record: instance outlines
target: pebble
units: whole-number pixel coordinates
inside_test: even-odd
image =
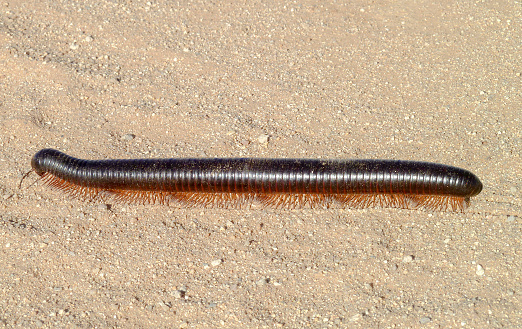
[[[171,305],[168,305],[171,303],[166,303],[162,301],[160,301],[159,303],[158,301],[158,306],[164,310],[164,311],[168,311],[170,309]]]
[[[480,276],[484,275],[485,273],[485,271],[483,267],[479,264],[478,264],[476,268],[476,274]]]
[[[265,134],[263,134],[259,136],[257,140],[260,144],[264,144],[268,143],[269,139],[269,136]]]
[[[429,317],[422,317],[419,322],[422,324],[425,324],[431,322],[431,318]]]
[[[512,215],[510,215],[507,217],[507,221],[510,222],[511,222],[515,221],[516,217]]]
[[[91,36],[88,36],[83,39],[87,42],[91,42],[95,39]]]
[[[79,46],[78,45],[76,42],[72,42],[74,43],[71,43],[69,47],[71,50],[75,50],[78,49]]]
[[[216,266],[220,265],[222,262],[222,260],[220,259],[216,259],[218,260],[213,260],[211,263],[211,265],[215,267]]]
[[[406,255],[408,256],[404,256],[403,261],[405,263],[409,263],[413,261],[414,260],[414,256],[410,255]]]
[[[183,298],[185,294],[185,292],[180,290],[175,290],[172,294],[174,298]]]
[[[98,207],[99,210],[104,210],[102,211],[109,210],[111,209],[111,205],[109,204],[99,204]]]
[[[256,286],[257,285],[261,286],[267,284],[269,282],[269,278],[263,278],[259,280],[256,282]]]
[[[362,317],[363,316],[359,313],[357,314],[356,314],[351,317],[350,317],[348,321],[351,322],[355,322],[359,321]]]
[[[132,134],[127,134],[123,136],[122,135],[122,140],[126,141],[130,141],[136,138],[136,135]]]

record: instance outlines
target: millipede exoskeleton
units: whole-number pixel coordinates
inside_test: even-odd
[[[77,197],[92,200],[108,200],[127,202],[168,204],[175,201],[194,206],[239,207],[257,200],[268,206],[293,208],[308,205],[326,207],[336,204],[349,207],[360,208],[376,206],[415,209],[462,211],[468,206],[470,197],[477,195],[482,189],[482,183],[473,173],[459,168],[435,163],[391,160],[340,160],[294,159],[229,158],[133,159],[111,160],[85,160],[72,157],[53,149],[42,149],[32,159],[32,169],[50,186]]]

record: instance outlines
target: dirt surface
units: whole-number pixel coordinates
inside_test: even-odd
[[[0,3],[0,211],[0,324],[7,327],[78,328],[132,327],[179,328],[379,328],[404,327],[443,328],[522,328],[521,203],[522,6],[519,1],[419,1],[237,1],[65,1],[9,1]],[[372,158],[432,161],[469,169],[481,178],[485,188],[465,214],[389,209],[212,209],[91,203],[72,199],[37,183],[32,174],[19,190],[20,179],[30,168],[30,159],[40,148],[52,147],[80,158],[239,157]]]

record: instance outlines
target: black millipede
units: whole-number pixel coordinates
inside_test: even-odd
[[[46,184],[81,199],[135,203],[152,203],[169,204],[174,201],[193,206],[222,207],[240,207],[256,200],[267,206],[291,208],[306,206],[330,207],[334,204],[346,207],[363,208],[376,206],[411,209],[423,208],[427,210],[452,211],[463,211],[469,204],[470,197],[477,195],[482,189],[482,182],[472,173],[464,169],[436,163],[392,160],[342,160],[296,159],[230,158],[133,159],[111,160],[87,160],[75,158],[53,149],[43,149],[34,155],[31,162],[32,168]]]

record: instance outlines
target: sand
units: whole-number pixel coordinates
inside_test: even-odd
[[[438,328],[522,328],[521,203],[522,152],[521,7],[519,2],[315,1],[171,1],[87,1],[7,1],[0,3],[0,224],[0,327],[83,328],[378,328],[407,327]],[[273,209],[256,206],[245,209],[212,209],[151,205],[102,204],[72,199],[37,182],[35,173],[18,185],[23,174],[30,170],[30,159],[39,149],[53,147],[74,156],[91,159],[126,158],[227,157],[373,158],[432,161],[469,169],[482,179],[484,189],[465,213],[391,209]]]

